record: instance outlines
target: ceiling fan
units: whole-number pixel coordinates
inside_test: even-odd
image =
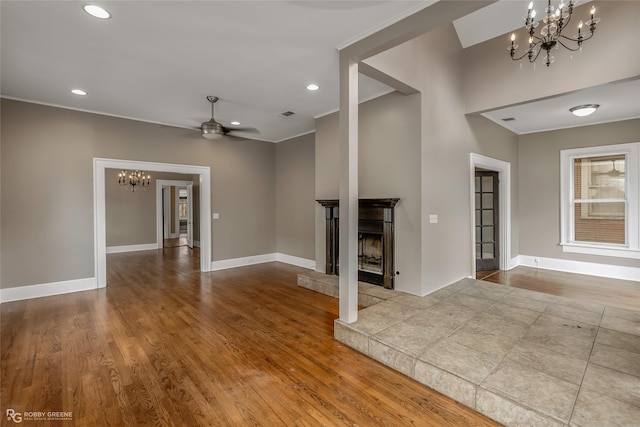
[[[625,172],[620,170],[616,169],[616,160],[612,159],[610,160],[613,164],[612,169],[606,172],[597,172],[596,175],[605,175],[616,178],[617,177],[626,175],[625,174]]]
[[[224,126],[215,120],[214,115],[214,104],[220,99],[216,96],[207,96],[207,100],[211,103],[211,119],[201,124],[200,128],[202,136],[208,139],[218,139],[227,134],[233,132],[243,132],[260,133],[256,128],[242,128],[238,127],[230,128]]]

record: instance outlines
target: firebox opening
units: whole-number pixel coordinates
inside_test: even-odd
[[[379,274],[383,274],[383,238],[382,234],[363,233],[359,233],[358,238],[358,270]]]

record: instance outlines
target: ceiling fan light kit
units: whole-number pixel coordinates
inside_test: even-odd
[[[204,138],[212,140],[219,139],[223,137],[225,133],[224,127],[214,119],[214,104],[220,99],[216,96],[207,96],[207,100],[211,103],[211,119],[201,124],[201,133]]]
[[[216,96],[206,96],[211,105],[211,118],[207,121],[202,123],[200,127],[201,135],[205,138],[211,140],[219,139],[231,132],[237,131],[241,132],[260,133],[257,129],[249,127],[235,128],[227,128],[214,119],[214,104],[220,99]],[[239,125],[239,122],[232,122],[232,125]]]
[[[516,37],[514,32],[511,36],[511,43],[507,48],[512,60],[518,61],[526,57],[531,64],[536,60],[542,51],[546,51],[545,64],[549,67],[554,59],[550,52],[552,48],[558,49],[560,45],[571,51],[581,51],[583,41],[589,40],[593,36],[600,19],[594,17],[596,9],[593,5],[590,12],[590,19],[584,23],[580,21],[577,27],[577,35],[569,37],[561,33],[569,24],[577,0],[569,0],[568,6],[561,0],[557,8],[551,4],[551,0],[548,0],[544,17],[539,21],[535,21],[536,13],[533,0],[529,3],[527,16],[525,20],[525,28],[529,34],[528,46],[523,55],[515,56],[518,46],[515,42]],[[540,34],[536,35],[535,30],[542,23]],[[583,31],[583,24],[588,28],[588,36],[587,31]]]

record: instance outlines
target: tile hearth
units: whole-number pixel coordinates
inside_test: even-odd
[[[361,283],[359,289],[361,309],[356,323],[347,324],[336,319],[334,333],[337,340],[508,426],[638,426],[640,421],[640,311],[624,310],[471,279],[465,279],[424,297],[415,296]],[[337,297],[337,277],[313,272],[299,276],[297,284]]]

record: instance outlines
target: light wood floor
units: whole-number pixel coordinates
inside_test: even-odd
[[[640,310],[640,282],[612,279],[587,275],[569,273],[526,267],[517,267],[511,270],[507,271],[477,272],[478,279],[500,284],[542,292],[582,301],[589,302],[620,308],[634,310]]]
[[[2,334],[1,379],[2,424],[8,423],[3,411],[72,411],[74,416],[64,426],[169,426],[238,426],[253,425],[276,426],[349,425],[372,426],[495,426],[494,422],[333,340],[333,321],[338,315],[336,299],[296,286],[296,274],[303,270],[277,262],[211,273],[199,273],[198,262],[185,247],[155,251],[108,255],[108,288],[0,305]],[[46,423],[31,423],[26,425],[50,425]]]

